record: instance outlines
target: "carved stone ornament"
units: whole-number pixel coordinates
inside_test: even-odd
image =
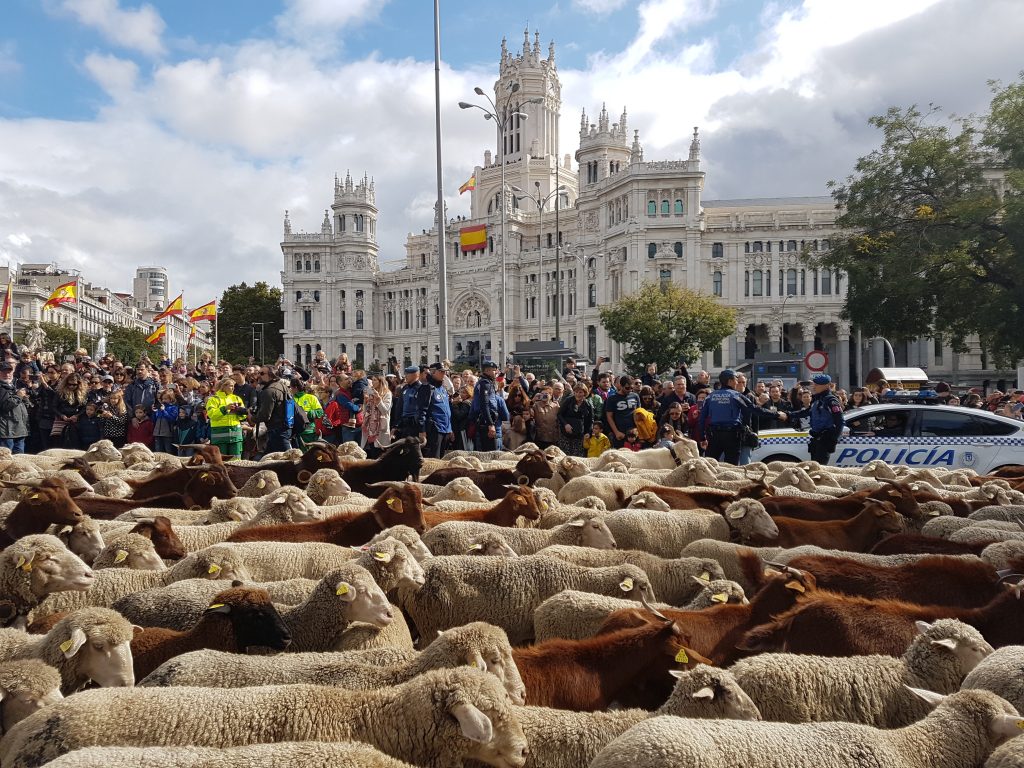
[[[457,314],[459,324],[463,327],[475,327],[475,318],[474,325],[470,326],[470,317],[475,315],[475,313],[479,313],[483,324],[490,324],[490,307],[481,297],[473,295],[467,298],[460,304]]]
[[[599,217],[597,211],[589,211],[584,214],[583,221],[583,230],[589,232],[596,232],[599,228]]]

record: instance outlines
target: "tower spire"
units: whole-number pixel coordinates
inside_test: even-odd
[[[690,145],[689,156],[689,160],[700,160],[700,140],[697,126],[695,126],[693,130],[693,138]]]

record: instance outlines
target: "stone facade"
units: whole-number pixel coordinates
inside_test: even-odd
[[[559,155],[560,88],[553,44],[543,56],[537,35],[532,44],[526,33],[521,51],[512,54],[502,40],[499,77],[494,87],[495,104],[529,115],[527,120],[511,116],[475,171],[470,216],[446,221],[450,358],[474,366],[486,357],[500,358],[501,177],[512,190],[505,203],[507,324],[510,352],[519,341],[554,340],[556,308],[561,342],[589,360],[605,355],[620,370],[623,350],[608,339],[599,321],[598,308],[650,281],[672,281],[716,296],[739,312],[736,332],[699,362],[708,369],[742,365],[758,353],[828,351],[831,371],[845,387],[884,361],[882,346],[865,340],[858,356],[855,331],[840,316],[846,293],[845,275],[810,269],[800,257],[803,252],[823,253],[836,233],[834,205],[830,197],[704,200],[700,134],[694,127],[687,159],[646,160],[638,130],[630,130],[625,109],[614,123],[604,106],[593,123],[583,111],[575,159]],[[437,234],[434,228],[407,236],[405,264],[391,271],[379,270],[373,180],[335,179],[334,202],[317,233],[294,233],[286,211],[282,243],[286,354],[307,362],[320,349],[332,358],[343,352],[365,366],[394,357],[402,364],[432,362],[438,355]],[[896,364],[926,366],[933,377],[972,383],[1002,374],[984,371],[979,350],[957,357],[939,340],[926,339],[896,347]],[[461,250],[459,230],[486,224],[486,246],[480,250]]]

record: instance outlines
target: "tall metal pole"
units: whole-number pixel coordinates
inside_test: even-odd
[[[504,138],[502,134],[504,121],[495,116],[498,145],[500,149],[501,175],[501,187],[500,200],[501,204],[500,227],[501,250],[500,263],[500,329],[501,333],[499,366],[503,371],[508,353],[508,346],[506,307],[507,299],[506,290],[506,230],[505,226],[506,210],[505,153]]]
[[[544,312],[546,308],[547,295],[545,281],[545,275],[543,271],[543,203],[541,198],[540,181],[535,182],[536,192],[536,199],[538,214],[538,228],[539,284],[542,302],[538,312],[538,341],[544,341],[543,324]]]
[[[442,141],[440,91],[440,21],[439,0],[434,0],[434,44],[435,66],[435,112],[436,146],[437,214],[438,257],[439,343],[439,353],[441,361],[449,358],[449,336],[447,314],[446,247],[445,236],[445,225],[442,168]]]
[[[559,226],[560,196],[561,194],[558,178],[557,155],[556,156],[555,221],[556,273],[556,299],[555,322],[555,339],[556,345],[561,339],[560,331],[561,297],[560,231]]]

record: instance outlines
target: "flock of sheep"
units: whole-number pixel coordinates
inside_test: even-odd
[[[1,768],[285,767],[444,768],[491,765],[500,768],[1024,768],[1024,649],[1024,466],[981,477],[972,471],[910,470],[877,462],[859,469],[776,463],[739,468],[698,457],[692,443],[584,460],[527,444],[513,453],[450,453],[445,460],[422,459],[416,440],[402,440],[378,460],[368,460],[354,443],[226,463],[208,447],[186,460],[101,441],[86,452],[54,450],[35,456],[0,455],[0,763]]]

